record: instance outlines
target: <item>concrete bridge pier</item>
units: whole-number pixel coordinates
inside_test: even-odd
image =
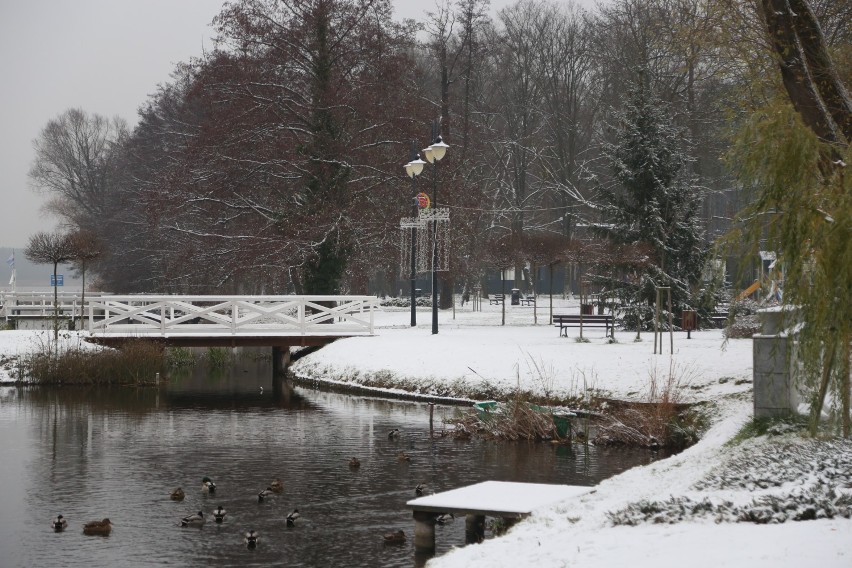
[[[279,378],[283,378],[291,361],[290,351],[289,347],[272,346],[273,373],[273,380],[278,380]]]

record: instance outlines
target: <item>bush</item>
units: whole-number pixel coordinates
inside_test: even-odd
[[[157,373],[164,374],[166,366],[161,346],[153,342],[133,341],[126,344],[119,350],[106,349],[98,351],[71,349],[57,354],[48,343],[35,353],[24,358],[21,365],[23,374],[39,384],[137,384],[155,381]]]

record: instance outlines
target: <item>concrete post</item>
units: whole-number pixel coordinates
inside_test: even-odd
[[[414,534],[414,546],[416,551],[421,552],[433,552],[435,549],[435,527],[437,514],[433,513],[418,511],[414,511],[413,516],[415,521]]]
[[[485,516],[468,514],[465,520],[466,525],[465,530],[466,544],[480,543],[484,540],[485,526]]]
[[[767,417],[781,417],[794,415],[797,411],[800,396],[796,390],[793,370],[795,361],[795,338],[784,332],[785,311],[776,309],[760,311],[762,332],[753,336],[754,418]],[[786,317],[791,316],[787,312]]]

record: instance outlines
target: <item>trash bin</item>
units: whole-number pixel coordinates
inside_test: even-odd
[[[511,291],[511,305],[520,305],[520,290],[515,288],[514,287]]]
[[[581,304],[581,314],[584,315],[593,315],[593,305],[591,304]]]

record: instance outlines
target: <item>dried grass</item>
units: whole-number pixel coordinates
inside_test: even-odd
[[[697,441],[702,424],[701,418],[684,399],[685,390],[691,381],[692,375],[690,371],[684,371],[671,362],[667,373],[661,377],[656,367],[650,371],[647,391],[642,401],[628,401],[606,400],[607,412],[600,420],[594,443],[606,445],[620,444],[653,448],[664,447],[680,448],[688,446]]]
[[[557,430],[552,418],[549,414],[534,409],[524,400],[518,398],[498,407],[497,411],[482,413],[472,410],[465,412],[461,417],[446,421],[455,427],[448,432],[450,436],[459,439],[467,439],[471,437],[516,441],[521,440],[549,440],[557,438]]]

